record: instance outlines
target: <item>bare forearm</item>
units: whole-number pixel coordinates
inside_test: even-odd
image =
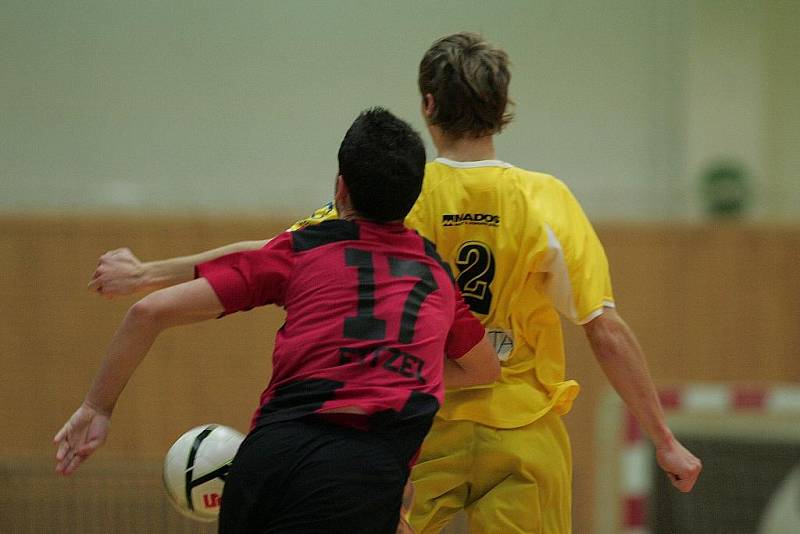
[[[92,384],[85,398],[86,403],[102,413],[110,416],[120,395],[136,369],[148,352],[157,336],[163,328],[152,317],[138,311],[134,306],[128,313],[114,336]]]
[[[225,310],[209,283],[203,277],[183,284],[160,290],[145,297],[131,307],[113,338],[94,381],[86,397],[86,402],[101,412],[110,415],[123,389],[161,331],[170,327],[192,323],[217,317]]]
[[[668,445],[674,438],[666,424],[662,408],[642,350],[632,330],[614,311],[610,311],[606,317],[597,319],[600,323],[587,328],[587,336],[593,351],[603,371],[611,384],[641,425],[656,447]]]
[[[262,240],[258,241],[243,241],[227,245],[192,255],[142,263],[142,286],[151,289],[155,289],[167,287],[192,280],[194,276],[194,268],[198,264],[213,260],[231,253],[262,248],[269,240]]]
[[[498,379],[501,371],[497,355],[488,339],[484,336],[479,343],[459,359],[454,360],[446,358],[443,372],[444,387],[451,388],[466,387],[490,383]]]
[[[666,424],[663,412],[642,351],[631,329],[613,309],[607,308],[602,315],[594,319],[585,326],[586,333],[596,357],[611,384],[634,415],[655,446],[657,463],[667,474],[671,482],[679,491],[686,492],[691,491],[702,469],[702,462],[677,440]]]
[[[64,475],[70,475],[89,456],[105,442],[108,433],[111,414],[124,388],[159,334],[165,328],[217,317],[225,309],[206,279],[200,278],[192,281],[152,293],[132,306],[114,336],[92,384],[82,404],[54,436],[53,441],[58,448],[56,455],[56,471]]]
[[[109,251],[102,255],[88,285],[89,290],[109,298],[170,287],[193,279],[195,266],[200,263],[212,260],[231,253],[262,248],[268,241],[243,241],[192,255],[150,262],[141,262],[128,247]]]
[[[452,360],[446,358],[443,373],[443,378],[445,387],[450,388],[468,387],[475,384],[469,378],[469,376],[465,370],[458,364]]]

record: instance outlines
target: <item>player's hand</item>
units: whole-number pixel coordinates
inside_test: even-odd
[[[107,252],[100,257],[96,268],[88,285],[88,289],[108,298],[119,296],[128,295],[144,289],[144,265],[128,248],[121,248]]]
[[[702,469],[702,462],[690,452],[677,440],[673,440],[670,444],[664,447],[656,447],[656,458],[659,465],[667,474],[672,484],[681,492],[688,492],[692,490],[699,476]]]
[[[108,433],[110,422],[110,417],[83,403],[54,437],[54,443],[57,447],[56,460],[57,460],[56,471],[65,476],[69,475],[79,467],[81,463],[104,443]]]

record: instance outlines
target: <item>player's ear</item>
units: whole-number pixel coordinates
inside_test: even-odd
[[[349,191],[345,182],[342,175],[338,174],[336,180],[335,191],[335,195],[334,197],[336,206],[349,207],[350,205]]]
[[[430,119],[432,117],[435,110],[435,102],[434,97],[431,93],[427,93],[423,95],[422,106],[422,111],[423,115],[426,119]]]

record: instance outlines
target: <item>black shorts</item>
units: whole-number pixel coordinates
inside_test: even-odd
[[[378,435],[312,418],[306,418],[265,425],[250,433],[239,449],[225,483],[220,513],[219,530],[221,534],[243,533],[394,534],[398,523],[403,490],[409,472],[408,467],[386,439]]]

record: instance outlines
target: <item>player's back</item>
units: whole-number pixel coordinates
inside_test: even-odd
[[[547,251],[548,238],[543,215],[536,202],[537,195],[552,177],[519,169],[501,161],[488,161],[461,163],[439,158],[427,166],[423,192],[406,220],[409,225],[434,242],[439,253],[453,268],[465,300],[486,326],[511,332],[514,328],[514,316],[520,288],[535,269],[537,263]]]
[[[442,258],[452,266],[465,299],[487,329],[502,360],[502,378],[490,389],[474,388],[449,392],[440,416],[452,419],[468,419],[500,427],[511,427],[529,423],[553,407],[562,412],[567,411],[578,391],[577,383],[564,379],[564,351],[558,309],[578,323],[589,308],[592,314],[602,299],[593,295],[610,295],[605,256],[577,202],[563,183],[551,176],[522,169],[501,161],[457,162],[439,158],[427,165],[422,194],[406,220],[407,224],[435,243]],[[607,273],[590,281],[579,280],[586,261],[586,251]],[[600,284],[596,291],[584,291],[585,284]]]
[[[284,376],[294,381],[306,376],[327,377],[336,380],[350,380],[356,384],[396,388],[400,385],[412,389],[435,391],[441,379],[441,367],[447,333],[453,324],[457,298],[454,284],[432,245],[399,223],[381,224],[359,221],[332,220],[290,233],[293,251],[292,274],[287,283],[284,305],[287,312],[286,321],[275,340],[273,385],[279,386]],[[390,364],[375,372],[364,372],[369,368],[385,365],[376,349],[414,355],[416,367],[410,357],[401,374]]]
[[[458,359],[483,338],[484,330],[460,298],[448,267],[441,260],[432,244],[399,223],[377,223],[368,221],[329,220],[317,225],[279,235],[261,249],[232,254],[197,266],[198,273],[210,282],[228,314],[272,303],[283,305],[288,315],[276,336],[271,381],[262,396],[262,408],[253,421],[274,422],[291,419],[320,411],[355,409],[367,416],[387,410],[407,417],[409,410],[431,418],[442,400],[444,355]]]

